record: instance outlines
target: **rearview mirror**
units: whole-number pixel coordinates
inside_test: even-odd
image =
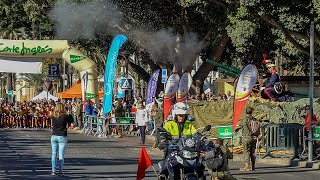
[[[166,132],[166,131],[163,127],[159,127],[157,128],[159,132]]]
[[[202,131],[201,133],[203,133],[210,130],[211,129],[211,125],[207,125]]]

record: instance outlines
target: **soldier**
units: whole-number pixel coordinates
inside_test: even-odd
[[[115,117],[120,118],[118,117],[123,117],[121,118],[125,117],[125,110],[124,110],[120,100],[117,100],[115,104]],[[122,130],[120,127],[118,130],[118,136],[115,137],[119,138],[122,138]]]
[[[223,153],[222,154],[223,162],[224,162],[222,167],[219,171],[215,172],[208,168],[208,170],[212,177],[212,180],[235,180],[237,179],[233,177],[229,171],[228,162],[229,159],[233,159],[233,155],[230,151],[223,143],[223,139],[222,139],[219,138],[214,141],[214,146],[221,149]]]
[[[253,121],[258,121],[252,116],[253,110],[253,108],[251,107],[247,107],[246,110],[247,117],[246,118],[243,122],[241,126],[242,126],[242,134],[243,138],[242,140],[243,150],[243,154],[245,163],[245,167],[241,168],[240,167],[240,171],[251,171],[255,169],[255,157],[254,152],[255,154],[255,149],[257,141],[257,139],[253,134],[253,130],[254,128],[252,127],[253,123]],[[258,127],[259,129],[261,128],[259,127]]]
[[[272,73],[270,72],[268,66],[273,63],[272,62],[271,60],[265,60],[265,67],[267,70],[266,74],[267,80],[268,82],[270,80],[271,76]]]
[[[155,122],[155,128],[159,127],[163,127],[163,111],[162,107],[157,105],[157,104],[156,102],[154,109],[154,114],[153,119]],[[156,148],[156,147],[159,142],[158,138],[157,140],[157,135],[156,136],[155,141],[152,147],[152,148]],[[157,133],[157,132],[155,133],[156,135]]]
[[[271,74],[271,76],[269,81],[265,86],[265,92],[268,97],[273,101],[278,101],[276,95],[277,94],[281,92],[277,92],[277,89],[275,88],[275,84],[280,82],[280,76],[278,75],[274,64],[269,64],[268,66],[269,70],[268,70]]]

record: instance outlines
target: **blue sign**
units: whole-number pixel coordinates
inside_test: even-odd
[[[128,79],[125,78],[121,79],[119,83],[120,83],[120,88],[123,90],[131,90],[132,88],[132,79]]]
[[[161,81],[162,83],[166,83],[167,81],[167,69],[162,69],[162,76]]]
[[[13,91],[11,90],[6,93],[9,95],[13,95]]]

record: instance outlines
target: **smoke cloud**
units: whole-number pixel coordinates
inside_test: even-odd
[[[81,38],[88,38],[96,37],[96,34],[100,32],[110,31],[115,28],[123,27],[123,29],[128,29],[123,26],[123,13],[118,9],[116,5],[107,0],[96,0],[89,3],[77,3],[64,0],[55,5],[53,10],[50,13],[50,19],[55,22],[56,37],[65,39],[74,40]],[[164,29],[157,31],[146,31],[139,29],[144,25],[136,25],[136,27],[130,27],[128,31],[123,32],[129,39],[145,49],[158,64],[165,64],[168,62],[175,66],[179,69],[190,70],[203,44],[196,33],[189,33],[182,36],[176,34],[172,28]]]
[[[147,50],[151,57],[160,64],[162,63],[169,62],[174,65],[179,69],[190,70],[194,62],[196,57],[201,49],[203,44],[199,39],[197,33],[189,33],[182,36],[178,35],[174,33],[173,29],[164,29],[155,32],[151,32],[135,31],[132,36],[138,41],[143,48]]]
[[[96,33],[103,30],[108,27],[112,27],[120,23],[122,19],[122,15],[120,11],[118,11],[116,6],[107,0],[98,0],[81,4],[73,2],[66,0],[55,3],[54,9],[50,12],[49,17],[51,20],[55,22],[55,30],[57,38],[62,38],[66,39],[73,40],[80,38],[94,37]]]

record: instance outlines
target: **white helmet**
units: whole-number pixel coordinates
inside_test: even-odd
[[[175,104],[173,108],[173,114],[177,115],[181,114],[179,115],[186,115],[190,114],[190,108],[187,103],[181,102],[179,102]]]

